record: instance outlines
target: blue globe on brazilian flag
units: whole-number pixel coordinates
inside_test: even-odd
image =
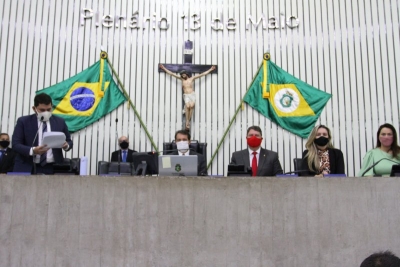
[[[294,77],[270,61],[269,54],[265,54],[263,63],[249,88],[244,96],[243,101],[247,103],[263,115],[283,128],[303,138],[307,138],[314,126],[327,102],[331,98],[331,94],[324,92]]]
[[[41,93],[47,93],[52,99],[54,108],[53,113],[65,119],[67,125],[70,132],[75,132],[93,123],[112,111],[127,100],[112,78],[107,61],[102,57],[100,60],[88,68],[72,77],[59,83],[44,89],[37,91],[36,94]]]

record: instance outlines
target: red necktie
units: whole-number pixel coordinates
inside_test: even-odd
[[[253,152],[252,154],[253,154],[252,164],[251,168],[252,166],[252,176],[257,176],[257,152]]]

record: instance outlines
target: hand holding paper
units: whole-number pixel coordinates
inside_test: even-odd
[[[66,137],[64,133],[62,132],[46,132],[44,133],[43,134],[43,139],[42,144],[48,145],[46,146],[49,148],[62,148],[64,145],[66,141]]]

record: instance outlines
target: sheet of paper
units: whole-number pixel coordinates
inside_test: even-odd
[[[43,135],[43,139],[42,144],[46,144],[48,146],[46,147],[55,148],[62,148],[66,140],[66,137],[64,133],[62,132],[45,132]]]
[[[163,157],[162,160],[162,168],[171,168],[171,158],[169,157]]]

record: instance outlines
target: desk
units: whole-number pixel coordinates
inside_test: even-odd
[[[281,267],[306,266],[358,266],[363,259],[374,251],[389,249],[400,256],[399,222],[400,218],[400,178],[342,178],[338,179],[306,177],[286,178],[244,177],[232,177],[216,178],[210,177],[50,176],[0,176],[0,266],[24,265],[39,266],[114,266],[273,266]]]

